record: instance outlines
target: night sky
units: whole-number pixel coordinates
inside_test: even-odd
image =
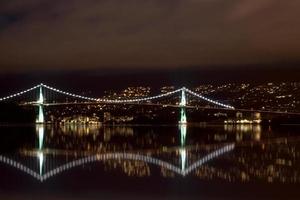
[[[108,69],[113,70],[140,69],[161,69],[168,70],[185,68],[208,69],[234,67],[241,69],[253,65],[258,68],[262,66],[273,67],[288,67],[291,62],[297,69],[300,58],[300,28],[299,24],[300,14],[299,10],[300,1],[266,0],[83,0],[0,0],[0,73],[25,72],[40,70],[97,70]]]

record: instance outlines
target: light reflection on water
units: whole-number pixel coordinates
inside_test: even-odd
[[[176,126],[80,126],[73,125],[57,127],[46,125],[35,126],[36,146],[24,145],[17,149],[17,153],[6,152],[0,155],[0,167],[6,165],[23,172],[41,182],[47,181],[68,171],[98,162],[103,165],[103,173],[113,173],[117,171],[126,176],[145,177],[153,176],[152,170],[160,169],[159,177],[164,178],[188,177],[208,181],[220,180],[228,182],[261,182],[300,183],[300,139],[295,131],[273,131],[270,127],[264,128],[260,126],[243,125],[233,126],[228,125],[212,127],[202,127],[182,125]]]

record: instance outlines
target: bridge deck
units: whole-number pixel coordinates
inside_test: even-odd
[[[203,110],[213,110],[237,112],[252,112],[252,113],[256,112],[268,114],[289,115],[300,115],[300,113],[294,112],[275,111],[265,110],[250,109],[246,109],[240,108],[242,109],[234,108],[236,109],[226,108],[213,107],[205,106],[191,106],[187,105],[183,106],[178,104],[174,105],[175,104],[157,104],[149,102],[149,103],[128,102],[121,103],[111,102],[63,102],[61,103],[45,103],[42,105],[48,107],[57,106],[78,105],[130,105],[151,106],[160,106],[165,108],[169,107],[174,108],[181,108],[183,107],[188,109]],[[34,102],[27,102],[29,103],[24,103],[19,105],[26,106],[35,106],[39,105],[38,103]]]

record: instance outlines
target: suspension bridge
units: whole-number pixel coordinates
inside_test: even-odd
[[[30,100],[23,100],[21,104],[24,105],[30,105],[38,107],[38,112],[37,116],[36,123],[45,123],[45,119],[44,110],[46,106],[76,105],[85,104],[85,105],[92,104],[120,104],[124,105],[129,104],[148,105],[157,106],[161,106],[178,107],[180,110],[180,116],[179,123],[183,124],[187,123],[186,108],[193,107],[188,105],[187,98],[187,94],[188,94],[198,99],[202,100],[219,107],[223,109],[232,110],[236,109],[234,107],[208,98],[196,93],[189,89],[185,87],[169,92],[161,94],[154,96],[139,98],[123,99],[115,99],[97,98],[80,95],[58,89],[41,83],[33,87],[13,94],[5,97],[0,98],[0,102],[13,100],[26,95],[31,92],[35,92],[37,95],[37,99],[32,101]],[[75,99],[75,101],[69,102],[56,102],[48,98],[45,98],[45,94],[50,92],[58,94],[73,98]],[[162,99],[167,97],[176,95],[177,94],[180,98],[180,102],[176,104],[166,104],[152,103],[152,101]],[[79,102],[76,100],[82,100]]]
[[[173,91],[153,96],[138,98],[133,98],[121,99],[118,97],[114,99],[89,97],[81,95],[66,91],[41,83],[35,86],[25,90],[0,98],[0,102],[10,101],[14,101],[19,102],[20,105],[34,106],[38,108],[37,113],[36,123],[42,124],[46,122],[44,113],[45,107],[54,106],[79,105],[89,105],[106,104],[133,105],[141,105],[170,107],[174,107],[180,109],[179,124],[184,124],[188,122],[187,117],[187,113],[186,109],[211,109],[231,111],[252,112],[256,112],[276,114],[283,114],[300,115],[300,113],[295,113],[276,111],[261,110],[245,109],[238,109],[230,105],[209,98],[195,92],[185,87],[183,87]],[[167,103],[154,103],[154,101],[159,101],[169,97],[175,97],[179,97],[179,101],[173,104]],[[194,105],[189,105],[187,98],[188,95],[190,98],[194,98],[198,101],[205,102],[209,105],[204,106]],[[51,98],[56,95],[59,95],[73,99],[73,101],[68,101],[62,100],[58,101]],[[26,99],[28,94],[35,94],[33,95],[35,99],[30,98]],[[20,97],[24,97],[23,99]],[[20,98],[22,99],[20,102]]]

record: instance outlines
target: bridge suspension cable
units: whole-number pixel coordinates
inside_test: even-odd
[[[41,84],[44,87],[53,91],[66,95],[73,97],[80,98],[86,100],[101,102],[114,103],[129,103],[146,101],[158,99],[164,97],[165,97],[184,91],[188,92],[188,93],[201,99],[219,106],[230,109],[234,109],[234,107],[210,99],[196,93],[184,87],[181,88],[170,92],[154,96],[149,97],[132,99],[117,100],[111,99],[113,100],[107,99],[95,98],[83,96],[68,92],[63,91],[53,87],[51,87],[47,85]]]
[[[26,90],[24,90],[20,92],[18,92],[14,94],[4,97],[0,98],[0,102],[3,101],[11,99],[15,97],[17,97],[29,92],[34,90],[40,87],[42,85],[38,84],[40,85],[37,85],[33,87]]]
[[[153,100],[165,97],[184,91],[195,97],[200,98],[200,99],[211,103],[228,109],[235,109],[233,106],[227,105],[208,98],[194,92],[184,87],[181,88],[173,91],[158,95],[149,97],[130,99],[106,99],[96,98],[80,95],[73,93],[64,91],[41,83],[41,84],[35,86],[26,90],[17,93],[1,98],[0,97],[0,102],[3,101],[19,96],[41,87],[48,89],[57,93],[58,93],[72,97],[81,99],[91,101],[106,103],[117,103],[115,104],[129,103],[140,102]]]
[[[61,94],[73,97],[82,99],[92,101],[99,101],[99,99],[97,98],[89,97],[76,94],[68,92],[63,91],[59,89],[46,85],[42,83],[39,85],[41,86],[48,89]]]
[[[216,101],[205,97],[190,90],[184,87],[183,90],[184,90],[192,95],[197,97],[203,100],[207,101],[216,105],[218,105],[225,108],[231,109],[235,109],[233,106],[227,105]]]
[[[101,102],[114,103],[126,103],[139,102],[152,100],[168,96],[172,95],[181,91],[182,91],[182,89],[178,89],[170,92],[154,96],[142,98],[130,99],[118,100],[112,99],[107,99],[95,98],[79,95],[72,93],[63,91],[53,87],[51,87],[47,85],[41,84],[42,86],[55,92],[56,92],[69,96],[86,100]]]

